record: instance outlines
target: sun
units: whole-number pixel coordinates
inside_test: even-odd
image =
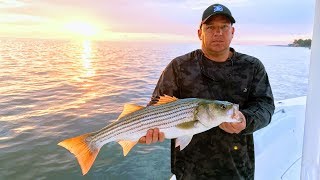
[[[78,36],[87,37],[91,37],[97,35],[98,31],[98,29],[95,25],[85,22],[77,21],[73,21],[75,22],[70,22],[65,24],[65,29],[71,33]]]

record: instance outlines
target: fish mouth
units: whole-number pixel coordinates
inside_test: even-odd
[[[239,110],[239,104],[235,104],[234,103],[233,108],[235,111],[238,110]]]
[[[228,109],[227,114],[229,116],[233,116],[234,114],[234,109],[233,108],[229,110]]]
[[[231,109],[227,111],[227,114],[229,117],[230,115],[232,119],[237,119],[235,118],[236,116],[236,111],[240,110],[239,109],[239,105],[238,104],[234,104],[232,108]]]

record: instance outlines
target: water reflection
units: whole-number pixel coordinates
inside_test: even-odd
[[[82,63],[83,67],[84,77],[91,77],[95,75],[95,71],[92,67],[92,53],[91,42],[88,40],[84,40],[82,44],[83,48],[82,55]]]

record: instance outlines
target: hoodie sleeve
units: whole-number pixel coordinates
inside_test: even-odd
[[[240,110],[246,118],[246,129],[241,133],[246,134],[251,134],[256,131],[268,125],[270,122],[275,109],[273,96],[267,73],[262,63],[258,61],[255,72],[251,88],[250,88],[248,101],[247,105]]]
[[[151,100],[148,104],[149,105],[155,104],[158,100],[159,96],[164,95],[174,96],[178,98],[179,98],[180,94],[179,91],[180,89],[178,83],[178,66],[176,60],[172,60],[164,70],[161,75],[159,79],[152,95]]]

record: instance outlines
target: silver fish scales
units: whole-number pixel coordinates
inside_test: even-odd
[[[83,175],[87,173],[93,164],[100,149],[103,145],[113,141],[117,142],[122,146],[124,156],[126,156],[133,147],[137,144],[139,139],[146,134],[149,129],[157,128],[165,134],[165,138],[170,139],[176,138],[176,147],[180,146],[180,150],[183,150],[190,142],[194,134],[200,133],[210,129],[224,122],[240,122],[232,117],[237,109],[238,111],[238,105],[229,102],[194,98],[178,99],[174,97],[166,96],[161,96],[158,102],[153,106],[149,106],[145,107],[132,104],[126,104],[123,111],[120,115],[116,122],[109,125],[98,131],[82,135],[62,141],[58,145],[64,147],[75,155],[81,167]]]

